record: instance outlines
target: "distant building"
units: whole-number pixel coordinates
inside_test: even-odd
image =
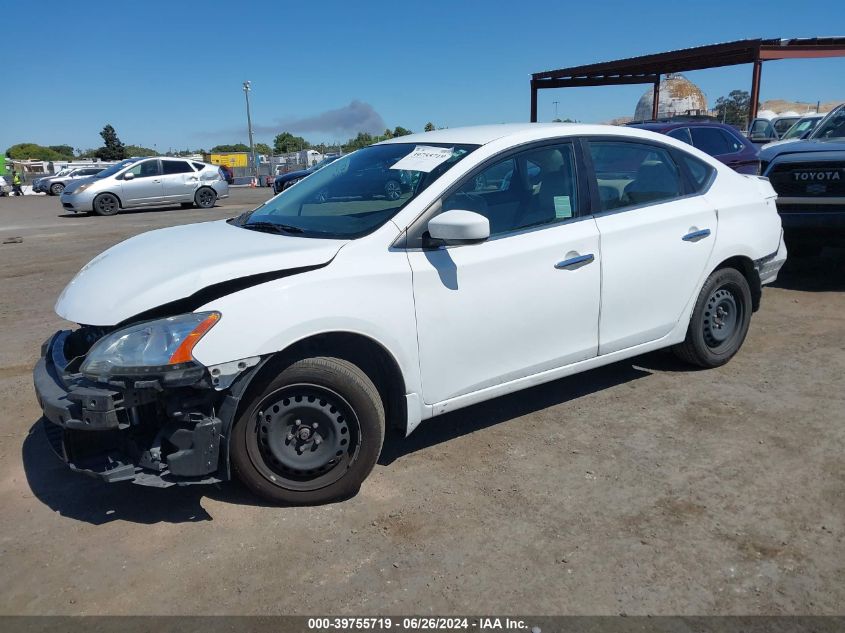
[[[702,114],[708,114],[707,100],[704,94],[696,85],[679,74],[667,74],[664,79],[660,81],[658,108],[658,118],[666,118],[679,115]],[[652,118],[653,108],[653,91],[650,87],[639,100],[635,109],[634,120],[648,120]]]

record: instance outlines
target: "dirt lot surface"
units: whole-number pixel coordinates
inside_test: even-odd
[[[267,189],[240,189],[216,209],[145,211],[107,218],[64,216],[55,197],[0,198],[0,241],[22,236],[22,243],[0,244],[0,399],[0,614],[397,614],[401,613],[644,614],[842,614],[845,601],[845,257],[841,251],[790,264],[775,288],[767,288],[743,351],[718,371],[689,371],[663,352],[559,381],[431,420],[406,440],[391,438],[377,468],[354,499],[321,508],[267,507],[236,483],[212,487],[147,489],[129,484],[108,485],[68,472],[51,453],[40,432],[30,372],[45,338],[64,324],[51,310],[56,297],[78,269],[100,251],[136,233],[163,226],[228,217],[267,198]]]

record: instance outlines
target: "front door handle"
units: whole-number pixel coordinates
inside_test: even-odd
[[[699,230],[693,231],[683,236],[682,241],[695,242],[708,237],[711,233],[710,229],[703,229]]]
[[[586,265],[592,262],[595,258],[593,254],[586,254],[569,258],[555,264],[555,269],[570,269]]]

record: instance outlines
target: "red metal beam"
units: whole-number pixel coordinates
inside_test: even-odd
[[[577,77],[554,79],[533,80],[532,84],[535,88],[540,89],[575,87],[582,87],[612,85],[643,84],[652,83],[660,77],[658,75],[650,74],[649,75],[629,76],[587,77]]]
[[[763,60],[796,59],[828,58],[837,57],[845,57],[845,47],[839,46],[791,46],[787,47],[767,46],[761,46],[760,51],[759,58]]]
[[[759,94],[761,74],[762,64],[762,60],[756,60],[753,65],[752,84],[750,98],[750,105],[748,126],[750,126],[751,121],[757,116],[759,99]]]
[[[659,107],[660,84],[660,80],[659,75],[657,79],[654,83],[653,92],[652,119],[655,120],[658,118]]]

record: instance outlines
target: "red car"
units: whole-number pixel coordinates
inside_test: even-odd
[[[664,134],[685,142],[716,158],[739,173],[756,175],[760,173],[759,148],[749,141],[735,127],[709,120],[693,120],[681,118],[673,118],[664,120],[629,123],[628,126]]]

